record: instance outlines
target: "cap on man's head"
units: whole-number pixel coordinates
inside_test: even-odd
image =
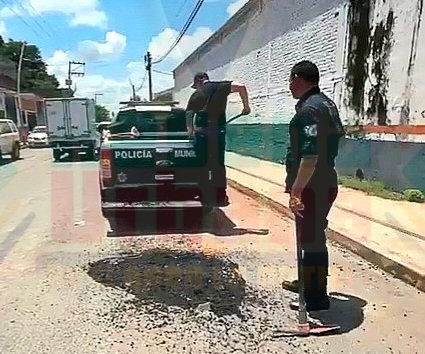
[[[206,80],[209,80],[209,77],[207,73],[205,72],[199,72],[195,74],[193,81],[192,88],[196,88],[196,84],[198,83],[201,83]]]
[[[310,61],[305,60],[305,61],[298,62],[298,63],[294,65],[291,71],[291,78],[294,78],[296,76],[302,78],[307,81],[314,84],[318,84],[320,79],[320,75],[318,67],[312,62]]]

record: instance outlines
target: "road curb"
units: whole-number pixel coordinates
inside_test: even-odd
[[[327,234],[328,239],[335,242],[346,249],[354,253],[389,274],[425,293],[425,275],[421,274],[414,270],[409,268],[386,256],[378,253],[364,245],[337,231],[328,227]],[[260,202],[265,204],[291,220],[295,219],[293,214],[289,208],[254,190],[243,185],[232,179],[228,179],[228,185],[242,193]]]

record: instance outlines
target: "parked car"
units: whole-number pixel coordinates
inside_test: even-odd
[[[18,160],[20,157],[20,139],[18,130],[15,124],[12,120],[6,119],[0,119],[0,159],[5,155],[10,155],[13,160]]]
[[[47,131],[47,127],[45,126],[36,126],[30,133],[27,138],[29,146],[32,148],[39,147],[48,147],[49,145],[49,141]]]

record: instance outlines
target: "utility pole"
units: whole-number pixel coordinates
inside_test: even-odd
[[[17,91],[18,105],[17,124],[19,129],[21,129],[22,125],[22,112],[21,97],[20,92],[21,94],[21,79],[22,65],[25,47],[27,42],[23,42],[21,46],[21,48],[19,60],[18,64],[17,81]]]
[[[136,101],[136,92],[135,87],[130,78],[129,81],[129,82],[132,89],[132,98],[129,100]]]
[[[134,84],[131,84],[132,88],[132,93],[133,101],[136,101],[136,93]]]
[[[72,76],[83,77],[85,74],[84,70],[85,66],[85,62],[81,62],[69,61],[68,72],[68,77],[66,80],[66,85],[68,86],[69,92],[71,92],[72,80]],[[83,67],[83,71],[77,71],[81,66]],[[78,67],[77,68],[73,68],[73,65],[78,65]]]
[[[150,52],[148,51],[144,58],[145,60],[145,67],[148,73],[149,87],[149,101],[152,101],[153,99],[152,86],[152,58]]]
[[[95,104],[97,104],[97,97],[99,96],[103,96],[103,94],[101,93],[95,93],[94,97],[95,95]]]

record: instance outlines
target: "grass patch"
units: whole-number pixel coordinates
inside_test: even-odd
[[[350,176],[339,176],[339,182],[342,186],[353,189],[357,190],[362,191],[370,195],[386,199],[400,201],[407,200],[406,196],[401,192],[393,190],[385,186],[383,182],[376,180],[369,180],[365,179],[361,181],[357,178]]]

